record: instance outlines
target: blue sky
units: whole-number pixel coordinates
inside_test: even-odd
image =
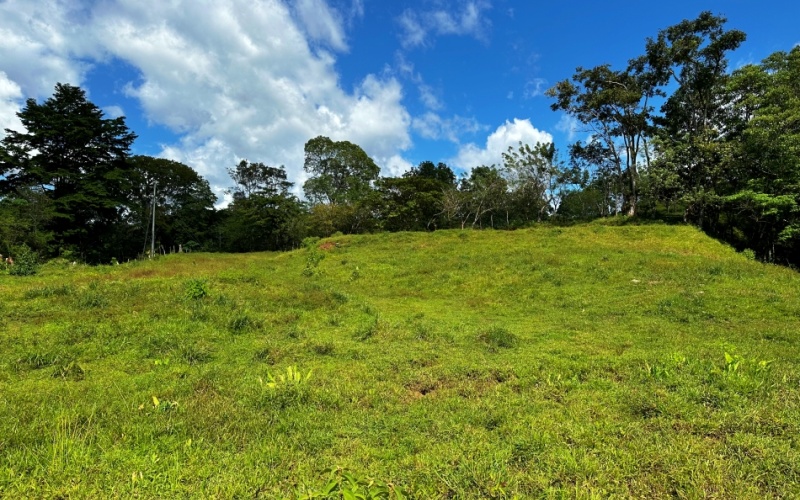
[[[132,152],[170,158],[189,164],[207,178],[218,196],[230,183],[225,170],[243,158],[286,167],[292,181],[303,184],[303,144],[319,134],[360,144],[377,162],[385,175],[397,175],[423,160],[444,161],[459,171],[501,161],[500,153],[518,142],[554,141],[560,149],[583,134],[567,117],[551,111],[544,91],[559,80],[570,77],[577,66],[590,67],[606,63],[619,67],[643,51],[645,40],[663,28],[708,10],[728,17],[728,27],[746,31],[748,42],[731,56],[731,68],[757,62],[776,50],[789,50],[800,41],[800,1],[645,1],[540,2],[501,0],[213,0],[0,0],[0,128],[19,128],[15,115],[28,97],[44,100],[58,81],[81,86],[109,116],[125,115],[130,128],[139,135]]]

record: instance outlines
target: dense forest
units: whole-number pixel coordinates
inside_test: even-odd
[[[93,263],[127,260],[148,253],[153,236],[157,251],[191,250],[242,252],[295,248],[307,236],[384,231],[424,231],[456,227],[512,229],[543,221],[563,222],[613,216],[689,222],[740,250],[747,250],[764,261],[800,265],[800,47],[772,54],[760,63],[729,71],[728,56],[746,40],[744,32],[725,28],[725,19],[706,12],[659,32],[626,67],[577,68],[575,74],[548,89],[554,111],[565,112],[580,123],[590,139],[558,148],[553,144],[520,144],[507,150],[500,165],[479,165],[459,175],[443,162],[425,161],[399,177],[380,177],[380,168],[358,145],[321,136],[306,142],[304,168],[308,175],[300,200],[283,167],[244,160],[230,168],[232,204],[218,210],[209,183],[189,166],[170,160],[129,154],[136,136],[121,118],[107,119],[79,87],[58,83],[54,95],[41,104],[30,98],[18,115],[26,131],[8,130],[0,145],[0,253],[6,255],[33,252],[44,258],[56,257]]]

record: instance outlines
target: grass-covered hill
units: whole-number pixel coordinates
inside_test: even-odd
[[[752,261],[689,227],[590,224],[568,228],[543,227],[512,232],[447,231],[334,237],[290,253],[233,255],[195,254],[171,255],[154,261],[92,268],[51,264],[34,277],[0,277],[0,497],[159,497],[300,497],[332,487],[337,495],[360,481],[419,498],[560,497],[788,497],[800,495],[800,280],[797,272]]]

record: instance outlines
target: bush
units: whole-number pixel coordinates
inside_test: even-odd
[[[208,296],[208,291],[205,280],[197,279],[189,279],[185,284],[185,297],[190,300],[198,300]]]
[[[39,267],[39,261],[38,254],[30,249],[27,245],[22,245],[24,246],[17,247],[14,253],[14,264],[8,267],[8,271],[10,275],[23,276],[35,275],[38,271]]]

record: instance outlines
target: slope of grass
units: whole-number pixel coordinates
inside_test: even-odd
[[[298,497],[322,490],[332,468],[342,468],[365,480],[373,478],[419,498],[590,497],[594,496],[785,497],[800,495],[800,276],[794,271],[753,262],[688,227],[586,225],[569,228],[538,228],[513,232],[452,231],[337,237],[291,253],[235,255],[185,254],[144,262],[95,268],[50,265],[35,277],[0,277],[0,497]]]

